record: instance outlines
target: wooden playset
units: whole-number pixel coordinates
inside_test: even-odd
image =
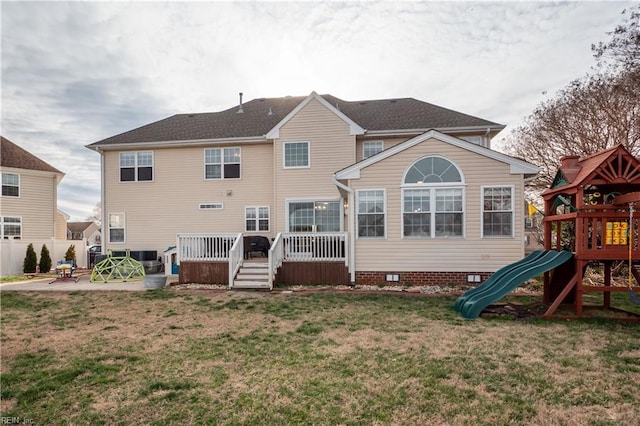
[[[549,306],[543,318],[558,317],[554,314],[561,304],[573,304],[575,316],[581,317],[584,309],[590,307],[582,302],[585,292],[603,292],[601,309],[620,310],[611,306],[611,292],[627,292],[633,303],[640,304],[640,242],[639,233],[640,225],[640,160],[632,155],[620,144],[607,150],[582,158],[575,156],[563,157],[552,185],[542,193],[545,205],[544,240],[546,250],[566,250],[574,253],[573,259],[545,273],[544,286],[544,303]],[[604,268],[604,285],[595,285],[583,282],[585,272],[588,267],[598,265]],[[625,286],[613,285],[611,277],[613,265],[626,266],[628,273]],[[625,311],[625,319],[640,319],[640,315]]]

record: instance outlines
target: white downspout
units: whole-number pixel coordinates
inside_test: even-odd
[[[353,196],[354,192],[352,189],[338,181],[333,174],[332,179],[334,184],[348,193],[348,205],[349,227],[349,256],[350,260],[349,264],[350,280],[351,285],[355,285],[355,273],[356,269],[355,260],[355,235],[356,229],[355,222],[354,207],[355,201]]]

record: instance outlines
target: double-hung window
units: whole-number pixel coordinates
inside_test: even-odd
[[[0,217],[0,237],[3,239],[21,239],[22,224],[20,217]]]
[[[283,162],[284,168],[306,168],[310,167],[310,150],[308,141],[298,141],[296,142],[284,142],[283,147]]]
[[[2,173],[2,196],[19,197],[20,191],[20,182],[19,175],[14,173]]]
[[[384,145],[383,141],[366,141],[364,142],[363,143],[363,154],[362,158],[365,159],[382,151],[384,147]]]
[[[125,213],[110,213],[108,217],[109,233],[109,243],[125,243]]]
[[[385,194],[384,190],[361,190],[357,192],[357,210],[358,232],[358,237],[385,237]]]
[[[403,189],[403,237],[437,238],[458,237],[464,236],[464,185],[462,175],[456,166],[445,158],[432,156],[420,159],[409,167],[405,175]]]
[[[269,207],[245,207],[245,231],[249,232],[254,231],[258,231],[269,232]]]
[[[404,232],[404,236],[427,237],[431,236],[431,189],[408,189],[404,191],[403,212]]]
[[[230,148],[211,148],[205,149],[205,179],[236,179],[240,178],[241,168],[241,151],[239,147],[232,147]]]
[[[513,187],[505,186],[500,186],[496,187],[482,187],[482,204],[483,208],[482,217],[482,227],[483,237],[513,237],[514,210],[513,205]]]
[[[140,152],[121,152],[119,156],[120,162],[120,182],[143,181],[153,181],[153,151],[142,151]]]

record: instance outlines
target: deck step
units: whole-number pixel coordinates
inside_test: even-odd
[[[262,262],[243,262],[234,280],[233,289],[269,289],[269,264]]]
[[[233,289],[269,289],[269,285],[268,281],[257,281],[245,280],[247,281],[241,280],[243,281],[234,280]]]
[[[266,274],[252,273],[243,273],[241,272],[236,275],[236,280],[245,280],[264,281],[268,281],[268,273]]]
[[[263,263],[247,262],[243,262],[242,267],[247,268],[258,268],[256,269],[263,268],[267,268],[268,270],[269,264],[267,263]]]

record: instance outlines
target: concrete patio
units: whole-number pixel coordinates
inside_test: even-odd
[[[110,282],[106,283],[100,282],[90,282],[90,274],[85,274],[80,276],[77,282],[71,280],[50,282],[55,278],[40,278],[22,281],[6,283],[0,283],[0,292],[5,291],[102,291],[145,291],[146,289],[142,280],[129,282]],[[178,275],[169,275],[167,278],[167,284],[178,280]]]

